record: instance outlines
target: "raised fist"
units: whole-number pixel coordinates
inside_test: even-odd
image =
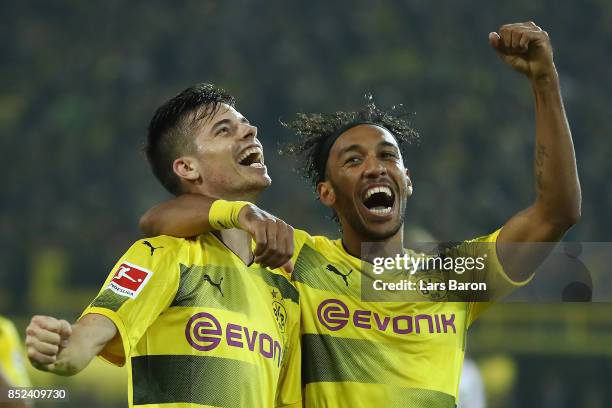
[[[535,80],[542,79],[557,75],[553,61],[553,52],[549,37],[547,32],[543,30],[533,22],[527,22],[525,23],[507,24],[500,27],[499,31],[489,33],[489,41],[492,47],[495,49],[502,60],[516,70],[527,75],[531,79]]]

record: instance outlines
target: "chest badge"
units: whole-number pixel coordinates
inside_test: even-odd
[[[281,333],[285,333],[287,320],[287,313],[285,308],[282,303],[275,300],[273,300],[272,304],[272,308],[275,319],[279,329]]]

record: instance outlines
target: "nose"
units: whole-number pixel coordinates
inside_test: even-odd
[[[387,174],[387,170],[383,163],[376,157],[368,157],[365,162],[364,176],[368,178],[377,178]]]
[[[242,134],[241,138],[245,139],[250,138],[255,139],[257,136],[257,127],[250,124],[244,124],[245,129],[243,129],[241,134]]]

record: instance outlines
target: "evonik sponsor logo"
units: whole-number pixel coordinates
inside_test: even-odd
[[[245,348],[252,352],[258,353],[263,357],[275,361],[278,367],[280,367],[283,352],[281,343],[277,340],[273,339],[271,335],[256,330],[252,330],[245,326],[232,323],[228,323],[222,326],[218,319],[212,314],[207,312],[201,312],[193,315],[186,324],[185,331],[185,335],[188,342],[193,348],[199,351],[206,352],[212,351],[225,341],[228,347]]]
[[[338,331],[345,327],[350,323],[356,328],[366,330],[392,331],[394,333],[403,335],[427,333],[431,334],[450,333],[456,334],[455,319],[455,314],[427,314],[384,316],[370,310],[358,309],[351,312],[345,303],[337,299],[328,299],[321,302],[317,309],[317,316],[320,323],[331,331]]]

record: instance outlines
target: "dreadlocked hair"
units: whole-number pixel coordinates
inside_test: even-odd
[[[373,101],[372,95],[368,94],[366,98],[366,104],[361,110],[354,112],[338,111],[332,114],[318,113],[298,113],[292,121],[280,123],[294,133],[300,138],[297,142],[288,144],[281,148],[280,154],[297,156],[302,160],[297,170],[316,187],[317,183],[325,179],[325,174],[321,174],[322,163],[326,161],[328,157],[322,157],[322,150],[325,140],[343,128],[355,122],[369,122],[384,127],[392,133],[402,150],[407,146],[418,143],[419,139],[418,132],[411,127],[407,119],[410,114],[404,109],[403,105],[396,106],[386,109],[379,108]]]

